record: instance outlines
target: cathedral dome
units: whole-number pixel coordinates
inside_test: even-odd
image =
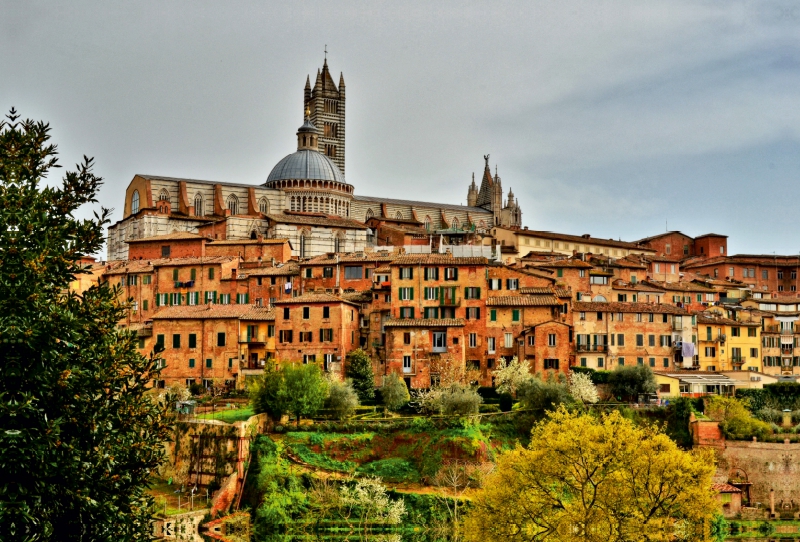
[[[344,177],[338,167],[326,156],[315,150],[303,149],[289,155],[280,160],[272,170],[267,179],[267,183],[280,180],[296,180],[294,179],[332,181],[340,183],[345,183]]]

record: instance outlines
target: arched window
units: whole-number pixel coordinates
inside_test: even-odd
[[[269,212],[269,203],[266,197],[262,197],[259,201],[259,212],[263,214],[268,214]]]
[[[374,216],[374,213],[371,208],[369,208],[366,213],[366,220],[368,220]]]
[[[306,257],[306,237],[305,232],[301,232],[299,242],[299,255],[302,259]]]
[[[402,212],[398,211],[395,216],[396,219],[398,219],[402,220],[403,218]]]
[[[424,220],[424,226],[427,231],[430,231],[431,229],[431,220],[430,216],[426,216]]]
[[[605,302],[607,301],[605,297],[601,295],[597,295],[591,300],[594,302]]]
[[[131,214],[135,214],[138,213],[140,205],[140,198],[138,190],[134,190],[131,200]]]
[[[460,222],[458,218],[456,217],[454,217],[451,223],[451,227],[455,230],[460,229]]]
[[[167,201],[171,201],[170,200],[169,192],[166,189],[162,189],[160,192],[159,196],[159,200]]]
[[[230,215],[238,215],[238,198],[234,194],[230,194],[227,199],[227,207],[230,211]]]
[[[197,193],[194,198],[194,212],[195,216],[204,216],[203,199],[201,194]]]

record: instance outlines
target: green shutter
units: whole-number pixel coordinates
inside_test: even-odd
[[[217,291],[213,291],[213,302],[216,304],[218,300],[218,298]]]
[[[245,296],[245,303],[248,304],[249,304],[249,293],[246,293]]]
[[[155,306],[158,307],[160,306],[160,294],[155,294]]]
[[[412,287],[410,288],[409,289],[409,299],[412,300],[414,299],[414,288]]]
[[[481,297],[481,288],[479,287],[476,288],[476,292],[477,296],[476,299],[480,299]]]
[[[319,342],[324,342],[324,331],[325,330],[321,329],[319,331]]]

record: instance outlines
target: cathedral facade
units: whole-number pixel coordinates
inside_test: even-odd
[[[309,76],[304,91],[304,122],[297,132],[297,150],[278,161],[261,186],[140,174],[134,176],[126,191],[123,219],[108,228],[108,260],[128,259],[128,241],[178,232],[198,233],[214,240],[277,238],[289,239],[294,257],[306,258],[329,252],[361,252],[378,242],[365,223],[376,216],[413,225],[421,234],[438,235],[446,234],[469,243],[487,243],[493,226],[521,227],[521,210],[510,189],[504,202],[500,176],[491,174],[488,154],[480,187],[476,185],[474,176],[468,189],[467,204],[429,202],[357,195],[354,186],[345,181],[345,85],[342,73],[336,86],[325,61],[312,88]]]

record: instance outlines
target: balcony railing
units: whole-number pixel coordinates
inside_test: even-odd
[[[457,307],[461,305],[461,300],[458,298],[453,298],[443,297],[440,302],[440,306],[442,306]]]
[[[266,339],[264,335],[260,335],[258,336],[244,336],[240,337],[240,343],[247,343],[251,344],[262,343],[262,344],[266,342]]]
[[[606,352],[609,346],[605,344],[577,344],[577,352]]]
[[[789,336],[793,335],[794,331],[794,330],[790,328],[788,329],[784,328],[780,330],[780,334],[783,335],[789,335]]]
[[[745,363],[746,359],[747,358],[734,356],[731,359],[731,363],[734,365],[740,365],[744,363]]]

